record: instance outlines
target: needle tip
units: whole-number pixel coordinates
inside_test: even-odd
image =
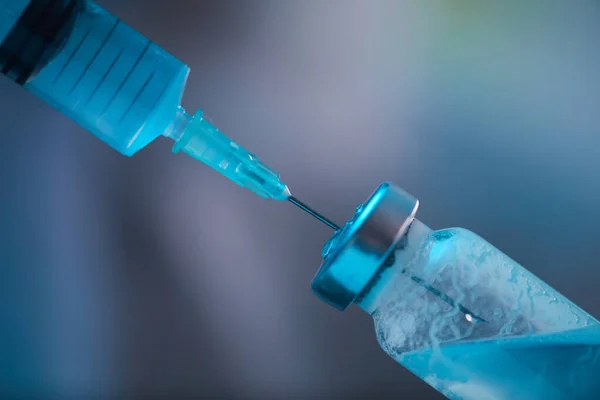
[[[314,210],[309,207],[304,203],[292,196],[291,195],[288,199],[290,202],[303,210],[336,231],[340,230],[340,227]]]

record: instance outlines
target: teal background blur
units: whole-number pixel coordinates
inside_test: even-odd
[[[183,105],[191,111],[201,106],[215,125],[279,172],[296,196],[341,224],[382,180],[393,181],[421,199],[420,219],[434,228],[461,226],[475,231],[592,314],[600,318],[598,243],[600,191],[600,47],[600,4],[595,1],[452,1],[282,0],[214,1],[104,0],[98,2],[192,67]],[[169,139],[160,139],[130,159],[123,157],[36,98],[5,79],[0,79],[0,324],[0,387],[63,398],[164,396],[170,398],[293,399],[442,398],[380,351],[370,317],[355,308],[340,314],[311,295],[309,284],[320,262],[320,249],[332,231],[288,204],[265,201],[185,156],[171,154]]]

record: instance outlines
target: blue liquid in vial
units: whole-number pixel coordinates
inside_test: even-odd
[[[471,400],[535,399],[554,400],[591,400],[600,399],[600,324],[585,328],[548,334],[544,334],[443,345],[437,349],[431,348],[409,352],[401,355],[399,360],[402,364],[450,399]]]

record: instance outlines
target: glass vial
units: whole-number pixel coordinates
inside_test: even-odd
[[[600,393],[600,323],[545,283],[476,234],[461,228],[433,231],[415,218],[419,201],[399,188],[384,182],[367,202],[359,207],[354,218],[328,242],[323,251],[324,261],[312,284],[313,291],[326,302],[341,310],[354,303],[373,316],[378,341],[386,353],[450,399],[598,399]]]

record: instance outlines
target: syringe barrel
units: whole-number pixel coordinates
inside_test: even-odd
[[[55,107],[124,155],[132,155],[165,132],[176,116],[189,71],[186,65],[93,2],[82,0],[0,0],[0,71]]]

